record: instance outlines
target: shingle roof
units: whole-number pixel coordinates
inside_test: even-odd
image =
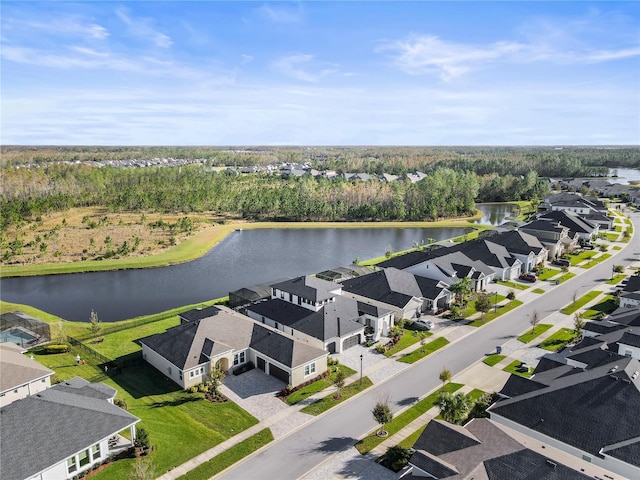
[[[622,336],[618,342],[618,343],[626,345],[640,348],[640,335],[633,333],[629,332],[625,332]]]
[[[554,222],[560,222],[561,225],[569,227],[571,236],[576,233],[592,234],[596,228],[596,225],[591,221],[583,219],[576,213],[567,211],[551,211],[553,212],[548,212],[540,216],[540,220],[544,220]]]
[[[416,441],[413,448],[417,450],[423,450],[433,455],[438,456],[470,447],[482,443],[473,434],[463,427],[451,424],[438,420],[433,420],[428,423],[423,432]]]
[[[537,255],[544,247],[538,238],[528,233],[517,230],[497,234],[489,237],[490,241],[504,246],[509,252],[519,254],[527,255],[531,252]]]
[[[168,329],[163,333],[144,338],[140,341],[182,370],[189,369],[207,361],[202,352],[210,352],[215,355],[230,350],[241,350],[249,347],[288,367],[294,368],[325,355],[325,351],[298,340],[285,333],[264,325],[259,324],[247,317],[225,307],[214,307],[209,317]]]
[[[16,345],[5,343],[0,343],[0,392],[5,392],[39,379],[52,375],[54,372],[48,368],[29,358],[20,353],[22,349]]]
[[[291,293],[306,299],[318,302],[335,297],[335,290],[341,288],[335,283],[309,275],[307,275],[273,284],[272,287]]]
[[[547,388],[528,393],[492,405],[488,410],[492,416],[499,415],[528,428],[595,455],[604,447],[640,436],[640,417],[637,413],[640,409],[640,379],[631,379],[632,374],[640,368],[638,360],[627,357],[618,361],[619,367],[613,375],[610,371],[610,364],[555,379]],[[640,462],[634,465],[640,466]]]
[[[484,466],[488,480],[585,480],[593,478],[555,461],[551,462],[544,456],[529,449],[524,449],[512,453],[490,459],[484,461]]]
[[[59,462],[76,453],[97,443],[138,422],[138,418],[110,403],[87,394],[91,389],[88,382],[81,379],[75,379],[65,384],[60,384],[30,397],[16,401],[0,410],[0,418],[2,425],[2,434],[0,438],[0,477],[4,480],[23,480]],[[93,391],[102,390],[100,386],[93,385]]]

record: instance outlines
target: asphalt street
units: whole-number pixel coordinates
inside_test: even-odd
[[[371,388],[362,394],[329,411],[315,420],[227,471],[221,478],[245,480],[254,479],[297,479],[335,454],[351,447],[362,437],[377,426],[370,411],[378,400],[388,398],[394,412],[410,406],[440,385],[439,374],[445,367],[455,376],[487,354],[496,352],[494,348],[530,328],[529,318],[535,311],[541,320],[573,301],[575,292],[576,299],[611,276],[614,263],[627,266],[640,258],[639,235],[635,235],[632,241],[619,251],[610,250],[611,258],[552,289],[535,301],[531,301],[493,321],[397,375]],[[640,215],[634,212],[631,216],[636,232],[640,231]],[[571,271],[577,271],[579,267],[572,267]]]

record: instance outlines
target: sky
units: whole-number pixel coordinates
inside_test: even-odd
[[[0,140],[3,145],[562,145],[640,145],[640,1],[498,1],[339,1],[264,2],[260,1],[2,1],[0,25]]]

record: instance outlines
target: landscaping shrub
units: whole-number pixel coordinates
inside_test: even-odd
[[[65,353],[69,351],[69,345],[65,344],[53,344],[51,345],[47,345],[44,350],[46,354],[50,354]]]
[[[379,353],[384,353],[386,350],[386,346],[380,343],[376,345],[375,350]]]
[[[395,446],[389,447],[384,457],[383,464],[395,472],[398,472],[408,464],[408,459],[412,456],[413,452],[411,449],[406,449],[397,445]]]
[[[512,300],[514,300],[516,297],[515,292],[513,290],[509,290],[508,294],[507,295],[507,299]]]
[[[128,408],[126,401],[123,399],[116,398],[114,401],[114,404],[120,408],[124,410],[127,410]]]
[[[248,362],[239,366],[234,369],[232,373],[236,376],[251,370],[255,368],[253,362]]]

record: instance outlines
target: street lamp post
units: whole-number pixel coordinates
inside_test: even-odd
[[[497,302],[498,294],[496,290],[495,294],[494,305],[494,313],[498,312],[497,311]]]
[[[363,354],[361,354],[360,357],[360,376],[360,387],[362,384],[363,368],[362,369],[363,361]]]

